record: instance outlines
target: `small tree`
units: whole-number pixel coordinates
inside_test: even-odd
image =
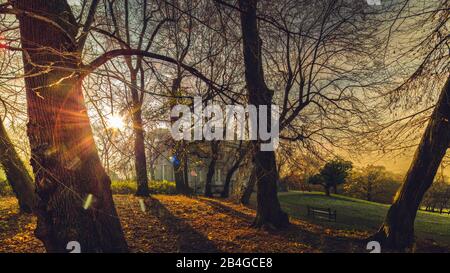
[[[388,171],[384,166],[367,165],[366,167],[352,170],[351,174],[347,179],[344,189],[345,194],[357,198],[382,203],[391,204],[393,199],[401,184],[401,176]]]
[[[320,173],[312,176],[308,178],[308,183],[316,185],[321,185],[324,187],[326,195],[329,196],[330,194],[330,188],[334,188],[334,193],[337,193],[337,186],[344,183],[349,175],[352,168],[352,162],[343,160],[338,158],[330,161],[325,164],[323,168],[321,168]]]
[[[448,207],[449,202],[450,198],[450,185],[445,182],[444,176],[438,176],[430,188],[424,196],[422,203],[422,207],[424,205],[426,210],[434,212],[436,208],[441,214],[444,209]]]

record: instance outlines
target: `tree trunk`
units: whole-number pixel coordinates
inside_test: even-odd
[[[25,78],[29,122],[27,128],[31,149],[32,158],[31,163],[35,176],[37,194],[40,198],[36,210],[38,221],[35,233],[49,252],[66,252],[67,243],[71,241],[79,241],[82,252],[126,252],[128,248],[124,236],[114,205],[110,188],[110,180],[102,166],[94,140],[82,92],[82,79],[79,75],[81,61],[75,38],[78,31],[77,23],[66,1],[56,0],[18,0],[13,2],[17,8],[48,18],[51,22],[55,22],[61,27],[56,27],[47,21],[24,15],[18,15],[22,45],[25,51],[23,57],[25,74],[30,76]]]
[[[384,247],[400,250],[405,250],[411,247],[414,242],[414,223],[417,211],[425,193],[432,184],[436,173],[450,143],[450,129],[449,125],[450,115],[450,78],[449,76],[442,91],[436,106],[417,149],[412,163],[407,173],[403,184],[396,199],[388,211],[385,221],[378,231],[373,237],[380,241]]]
[[[257,184],[257,213],[254,225],[256,227],[261,227],[265,225],[274,228],[281,228],[286,226],[290,223],[287,214],[281,210],[281,207],[277,195],[277,189],[278,173],[275,167],[276,165],[275,152],[264,152],[257,150],[255,158],[255,164]]]
[[[211,160],[208,167],[208,170],[206,178],[205,189],[205,196],[207,197],[211,197],[213,196],[211,187],[213,178],[214,177],[216,162],[217,162],[218,146],[219,145],[218,141],[211,141]]]
[[[36,203],[36,196],[33,181],[16,151],[13,144],[8,136],[2,121],[0,119],[0,164],[2,165],[9,183],[18,200],[19,205],[21,212],[30,213],[32,212]]]
[[[176,157],[177,162],[173,162],[174,174],[175,178],[176,190],[178,194],[182,194],[187,195],[191,193],[190,189],[187,185],[189,184],[186,180],[185,182],[186,176],[185,169],[187,164],[185,164],[185,160],[187,160],[187,157],[183,154],[188,152],[184,150],[185,148],[185,143],[182,141],[176,141],[175,144],[174,151],[174,155],[172,156]]]
[[[188,159],[188,155],[187,151],[184,155],[183,160],[184,165],[183,170],[184,177],[183,178],[185,190],[186,193],[191,194],[192,192],[192,190],[189,185],[189,177],[188,164],[189,164]]]
[[[248,205],[250,200],[251,194],[253,193],[255,185],[256,185],[256,178],[255,169],[253,168],[247,184],[244,189],[242,195],[240,199],[241,204],[246,205]]]
[[[144,140],[145,140],[142,117],[142,105],[137,87],[137,80],[135,72],[131,72],[131,84],[132,104],[133,102],[132,109],[133,133],[134,133],[134,145],[135,165],[137,185],[137,191],[135,195],[145,197],[149,196],[149,192],[147,170],[146,156],[145,149],[145,145]]]
[[[243,38],[243,50],[245,69],[245,76],[248,92],[249,104],[255,105],[258,109],[262,105],[268,106],[268,128],[270,128],[271,110],[273,91],[268,89],[265,82],[263,69],[261,49],[261,42],[257,25],[257,0],[239,0],[239,6],[241,10],[241,26]],[[256,172],[257,186],[257,214],[253,226],[259,228],[267,225],[272,228],[280,228],[288,225],[289,221],[287,214],[281,210],[280,204],[277,195],[277,188],[278,174],[276,164],[275,153],[272,151],[260,151],[261,144],[259,140],[255,142],[253,153],[254,168]]]
[[[155,180],[155,169],[153,163],[150,165],[150,180],[153,181]]]
[[[208,170],[206,178],[205,187],[205,196],[208,197],[212,197],[212,188],[211,190],[212,179],[214,175],[215,169],[216,160],[213,159],[212,158],[208,167]]]
[[[221,197],[224,198],[228,198],[229,196],[230,186],[232,177],[236,171],[239,167],[241,160],[237,160],[233,165],[228,171],[226,176],[223,190],[221,194]]]
[[[221,194],[222,199],[223,198],[228,198],[229,196],[231,181],[234,174],[239,168],[241,163],[243,160],[245,156],[247,151],[247,147],[243,149],[242,146],[242,140],[239,145],[238,150],[239,154],[236,160],[232,166],[228,171],[226,176],[223,190]]]
[[[187,148],[184,141],[180,140],[181,141],[175,141],[173,150],[175,155],[179,161],[179,163],[176,167],[174,163],[174,174],[175,178],[176,190],[178,194],[191,194],[190,188],[187,186],[189,181],[185,181],[185,174],[182,159],[187,159],[187,151],[183,150]],[[179,75],[178,77],[174,78],[172,82],[171,93],[174,97],[178,95],[182,79]],[[174,107],[177,103],[177,99],[172,99],[171,103],[171,107]],[[175,117],[171,117],[171,125],[179,119]]]
[[[185,190],[184,175],[183,168],[181,162],[177,165],[177,164],[172,165],[174,166],[174,172],[176,188],[177,193],[181,194],[185,194],[186,193]]]

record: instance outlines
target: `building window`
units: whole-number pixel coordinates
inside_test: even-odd
[[[216,172],[216,184],[221,184],[221,169],[217,169]]]

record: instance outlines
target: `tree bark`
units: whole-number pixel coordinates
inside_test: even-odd
[[[155,180],[155,169],[153,165],[153,162],[150,166],[150,180],[153,181]]]
[[[408,249],[414,244],[414,223],[416,214],[424,195],[432,184],[437,171],[450,143],[450,128],[449,124],[450,116],[450,77],[448,77],[445,85],[440,95],[439,99],[417,149],[412,163],[407,173],[403,184],[394,202],[390,208],[383,224],[377,233],[372,237],[381,242],[384,247],[403,251]]]
[[[35,190],[32,178],[26,169],[7,133],[2,121],[0,121],[0,164],[2,165],[9,183],[18,200],[19,205],[21,212],[32,213],[36,203],[36,199]]]
[[[31,164],[33,168],[39,200],[36,210],[38,221],[35,234],[43,242],[47,252],[65,252],[68,241],[79,241],[82,252],[124,252],[128,250],[120,222],[115,209],[110,188],[110,180],[101,164],[84,102],[80,75],[81,55],[75,40],[78,30],[76,21],[66,1],[56,0],[18,0],[13,2],[16,8],[47,18],[59,25],[59,28],[46,21],[24,14],[17,16],[20,24],[21,43],[24,50],[23,58],[26,77],[25,82],[29,122],[27,128],[27,132],[30,142],[32,159]],[[93,202],[89,205],[86,201],[88,196]]]
[[[131,80],[132,108],[132,116],[134,139],[134,145],[135,165],[137,185],[137,191],[135,195],[145,197],[149,196],[148,178],[147,171],[147,166],[145,148],[145,140],[142,117],[142,105],[139,94],[137,86],[137,78],[136,74],[133,70],[131,73]]]
[[[192,192],[192,190],[189,185],[189,174],[188,163],[189,165],[188,158],[188,153],[185,153],[183,159],[183,170],[184,178],[183,176],[184,185],[186,193],[191,194]]]
[[[268,88],[265,82],[263,68],[261,50],[261,42],[257,25],[257,18],[256,14],[257,8],[257,0],[239,0],[242,33],[243,37],[243,50],[245,69],[245,76],[248,92],[249,104],[255,105],[258,109],[262,105],[267,105],[268,109],[268,128],[270,128],[270,122],[271,112],[270,107],[272,103],[273,91]],[[256,141],[254,146],[253,155],[253,159],[257,182],[257,214],[253,227],[259,227],[268,226],[272,228],[279,228],[289,225],[289,220],[287,214],[281,210],[280,204],[277,195],[277,189],[278,173],[276,165],[275,153],[272,151],[261,151],[260,146],[260,141]]]
[[[224,198],[228,198],[229,196],[230,186],[232,177],[239,167],[240,165],[241,160],[237,160],[228,171],[226,176],[223,190],[221,194],[221,197]]]
[[[238,152],[239,154],[234,163],[228,171],[226,176],[223,190],[221,194],[222,199],[223,198],[228,198],[229,196],[230,187],[232,178],[235,172],[239,169],[240,165],[244,158],[247,152],[247,148],[246,146],[243,150],[242,145],[242,140],[238,148]]]
[[[176,190],[178,194],[188,195],[192,193],[188,185],[188,181],[186,181],[186,177],[187,179],[185,168],[187,171],[187,156],[184,154],[188,152],[184,150],[186,147],[184,141],[176,141],[175,146],[173,150],[174,151],[174,155],[178,161],[178,163],[177,164],[173,163],[174,173],[175,178]]]
[[[184,165],[185,165],[183,161],[186,160],[187,162],[187,151],[183,151],[186,147],[184,140],[179,141],[175,141],[174,145],[173,152],[179,161],[179,164],[177,165],[174,164],[174,172],[176,188],[176,192],[179,194],[183,194],[187,195],[191,193],[190,189],[188,185],[188,181],[185,181],[186,175],[185,176]],[[174,97],[178,95],[181,84],[182,78],[181,76],[178,76],[172,81],[171,94]],[[177,103],[176,99],[172,99],[171,106],[174,107]],[[178,118],[172,117],[171,120],[171,124],[177,121]]]
[[[218,141],[211,141],[211,160],[208,166],[208,170],[206,178],[205,189],[205,196],[207,197],[211,197],[213,196],[211,187],[213,178],[214,176],[217,159],[219,145]]]
[[[253,168],[247,184],[244,189],[240,199],[241,204],[246,205],[248,205],[250,200],[251,194],[253,193],[255,185],[256,185],[256,178],[255,169]]]

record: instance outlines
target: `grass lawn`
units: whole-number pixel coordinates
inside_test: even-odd
[[[285,193],[279,193],[280,202],[283,208],[290,216],[327,226],[344,230],[375,231],[381,224],[386,214],[389,207],[388,205],[347,197],[340,195],[332,195],[330,198],[319,192],[304,192],[293,191]],[[450,246],[450,216],[446,214],[441,215],[434,213],[419,211],[416,220],[415,228],[416,234],[420,239],[431,239],[437,242],[441,245]],[[337,223],[329,222],[325,220],[313,220],[307,217],[307,206],[336,209],[337,213]]]

